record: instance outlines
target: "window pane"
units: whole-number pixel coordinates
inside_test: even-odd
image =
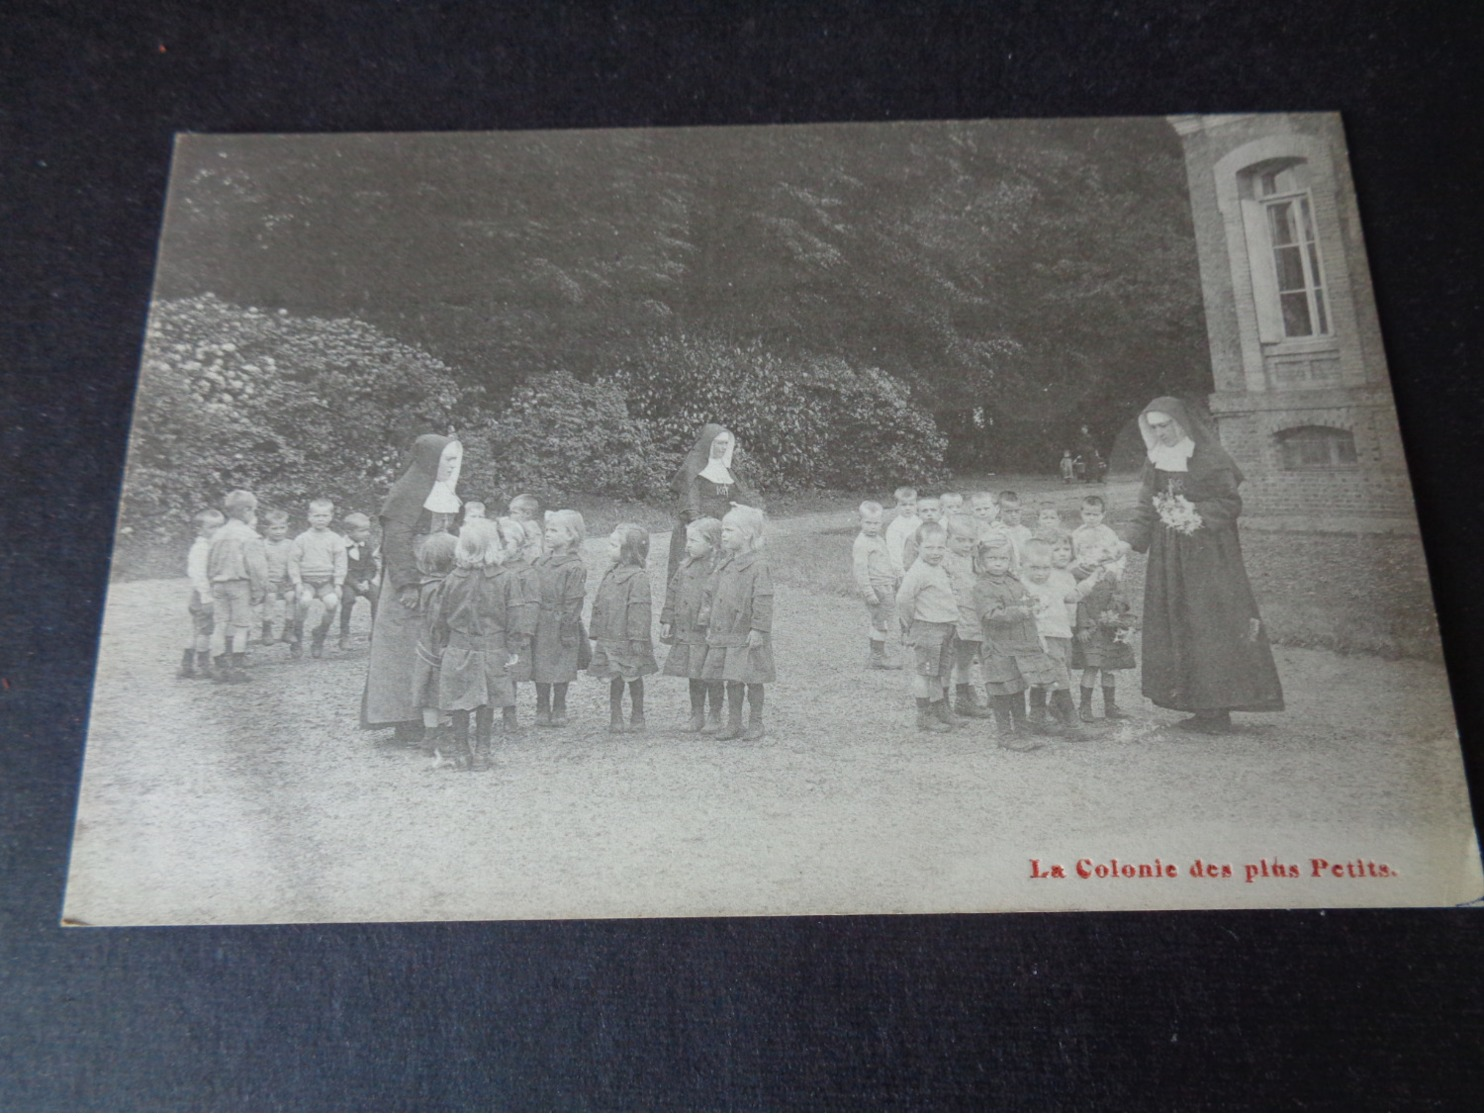
[[[1313,331],[1310,316],[1307,297],[1304,292],[1280,295],[1285,335],[1291,337],[1312,335]]]
[[[1279,291],[1283,292],[1302,291],[1307,286],[1302,263],[1302,250],[1296,246],[1276,249],[1275,254]]]
[[[1295,243],[1296,238],[1291,214],[1292,202],[1285,202],[1268,206],[1268,212],[1272,242],[1275,247]]]
[[[1316,239],[1314,231],[1309,199],[1307,197],[1300,199],[1301,221],[1301,226],[1304,240],[1311,243]]]
[[[1324,294],[1323,290],[1316,288],[1314,292],[1314,299],[1318,322],[1318,333],[1329,334]]]
[[[1342,437],[1337,437],[1332,444],[1334,448],[1337,463],[1343,465],[1352,465],[1357,464],[1357,452],[1355,447],[1353,434],[1344,432]]]

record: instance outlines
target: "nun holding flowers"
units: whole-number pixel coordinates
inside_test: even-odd
[[[1138,418],[1147,453],[1139,501],[1126,535],[1134,550],[1148,553],[1144,601],[1142,693],[1159,707],[1193,713],[1181,727],[1208,733],[1228,732],[1231,711],[1282,711],[1283,696],[1269,644],[1245,570],[1236,524],[1243,507],[1238,490],[1244,476],[1203,417],[1177,398],[1163,397],[1151,401]]]
[[[695,520],[708,517],[721,520],[736,503],[761,508],[760,497],[732,463],[737,446],[735,436],[720,424],[710,423],[703,427],[693,447],[682,462],[670,485],[677,498],[677,516],[670,546],[666,586],[671,583],[685,550],[686,526]]]

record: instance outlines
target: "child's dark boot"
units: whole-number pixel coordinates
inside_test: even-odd
[[[1057,690],[1052,693],[1051,698],[1052,712],[1059,729],[1061,738],[1071,741],[1083,741],[1091,739],[1093,735],[1083,728],[1069,690]]]
[[[534,725],[539,728],[548,728],[552,726],[551,700],[551,688],[550,684],[535,683],[537,706]]]
[[[622,711],[622,702],[624,690],[624,681],[620,678],[614,678],[610,684],[610,718],[609,733],[624,733],[625,729]]]
[[[210,678],[212,674],[212,659],[210,653],[206,651],[201,651],[196,653],[196,672],[198,677],[203,678]]]
[[[1094,714],[1092,705],[1093,695],[1093,687],[1081,686],[1080,691],[1080,704],[1078,713],[1081,721],[1092,722],[1098,720]]]
[[[747,693],[749,717],[748,726],[741,736],[744,741],[755,741],[761,739],[765,733],[763,722],[764,688],[763,684],[748,684]]]
[[[688,731],[699,732],[705,728],[706,723],[705,714],[706,693],[704,681],[693,679],[689,681],[690,717],[687,727]]]
[[[642,679],[635,679],[628,684],[631,702],[631,713],[629,728],[630,732],[643,732],[647,729],[644,706],[644,684]]]
[[[963,722],[954,712],[951,704],[946,694],[932,705],[939,720],[950,729],[958,728]]]
[[[482,707],[475,712],[475,739],[471,759],[471,768],[475,771],[488,771],[492,765],[493,712],[489,707]]]
[[[523,735],[517,717],[517,706],[511,705],[502,708],[502,727],[504,734],[510,737],[515,737]]]
[[[567,683],[556,683],[553,688],[551,723],[552,727],[564,727],[568,724],[568,720],[566,707]]]
[[[962,718],[993,718],[993,712],[988,706],[979,704],[972,684],[961,684],[956,685],[956,700],[954,704],[954,712]]]
[[[728,718],[726,726],[715,736],[718,741],[737,740],[743,736],[742,711],[744,692],[743,683],[726,683],[727,709]]]
[[[177,677],[184,679],[192,679],[196,677],[195,662],[197,653],[192,649],[186,649],[183,654],[181,664],[177,672]]]
[[[1045,687],[1033,686],[1027,691],[1028,707],[1028,712],[1026,720],[1026,727],[1030,733],[1046,736],[1051,730],[1048,724],[1047,697]]]
[[[1130,715],[1116,704],[1115,697],[1116,687],[1104,685],[1102,689],[1104,709],[1104,718],[1111,720],[1127,720]]]
[[[724,726],[722,714],[725,686],[722,682],[708,682],[705,684],[708,706],[707,718],[701,731],[703,735],[714,735],[721,732]]]

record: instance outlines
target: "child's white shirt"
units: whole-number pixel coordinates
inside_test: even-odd
[[[203,601],[210,601],[212,597],[211,585],[208,570],[209,539],[198,536],[188,551],[187,562],[187,574],[193,588]]]
[[[898,577],[905,573],[904,552],[907,539],[922,523],[920,518],[914,514],[895,517],[887,526],[884,533],[888,552],[897,569]]]
[[[1067,593],[1076,589],[1075,580],[1069,572],[1053,570],[1046,583],[1038,584],[1022,578],[1022,583],[1029,594],[1036,598],[1039,606],[1035,619],[1038,633],[1041,637],[1069,638],[1073,635],[1069,608],[1064,599]],[[1059,578],[1059,574],[1066,578]]]

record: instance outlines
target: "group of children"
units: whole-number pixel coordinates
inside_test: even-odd
[[[419,546],[418,563],[425,579],[419,603],[424,625],[413,686],[426,728],[422,746],[443,766],[480,772],[490,766],[497,707],[504,733],[518,733],[518,687],[527,681],[535,684],[537,728],[567,726],[567,690],[582,672],[609,681],[610,733],[643,732],[646,728],[644,679],[661,671],[654,652],[652,598],[647,571],[649,532],[637,523],[618,524],[607,540],[606,568],[593,599],[588,632],[581,624],[588,572],[579,552],[586,532],[582,515],[570,509],[547,513],[542,528],[535,517],[488,519],[467,507],[458,536],[432,534]],[[660,619],[661,641],[671,646],[662,672],[689,679],[691,714],[688,729],[724,740],[761,738],[764,686],[775,679],[771,648],[772,588],[760,550],[765,518],[759,509],[737,506],[723,520],[701,519],[686,528],[686,553],[668,589]],[[749,723],[742,727],[743,697],[749,704]]]
[[[371,520],[359,512],[343,518],[344,534],[331,530],[335,509],[331,500],[311,500],[307,510],[308,529],[290,540],[288,513],[276,509],[265,512],[262,536],[257,531],[257,497],[243,489],[227,494],[223,511],[205,509],[195,516],[196,537],[186,557],[191,590],[188,607],[193,633],[183,652],[178,674],[184,678],[211,678],[228,684],[249,681],[246,666],[248,645],[256,631],[262,644],[287,643],[292,658],[302,657],[306,621],[319,612],[309,631],[311,656],[320,658],[337,610],[340,619],[339,648],[348,648],[351,619],[356,600],[367,599],[374,620],[377,601],[377,560],[371,541]]]
[[[482,502],[465,502],[460,530],[424,535],[416,546],[420,638],[409,684],[422,715],[424,749],[442,766],[481,771],[489,766],[497,708],[504,732],[518,732],[517,696],[520,683],[534,683],[538,728],[566,726],[568,687],[583,673],[609,680],[611,733],[645,731],[644,678],[660,671],[652,641],[653,616],[647,564],[649,532],[635,523],[620,524],[608,538],[608,565],[593,600],[589,630],[583,630],[587,569],[580,552],[585,536],[584,518],[574,510],[542,513],[539,502],[525,494],[512,500],[508,516],[490,519]],[[283,638],[298,657],[312,608],[323,614],[310,629],[311,655],[320,657],[336,607],[340,609],[343,648],[354,601],[364,595],[375,611],[377,574],[368,518],[357,513],[344,517],[345,537],[330,530],[335,508],[329,501],[310,502],[308,529],[290,541],[286,515],[266,512],[264,536],[257,534],[257,499],[248,491],[228,494],[224,514],[210,509],[196,516],[197,537],[188,555],[192,641],[184,653],[180,674],[246,682],[246,649],[258,623],[265,642]],[[736,505],[723,519],[699,519],[686,527],[685,556],[667,589],[660,621],[661,642],[671,646],[662,673],[688,679],[691,703],[688,729],[724,740],[762,738],[764,686],[775,678],[771,645],[772,587],[762,547],[765,518],[759,509]]]
[[[1117,672],[1136,666],[1129,639],[1136,623],[1120,585],[1129,548],[1106,523],[1105,501],[1095,494],[1082,500],[1080,525],[1068,533],[1054,507],[1039,510],[1035,529],[1022,522],[1023,508],[1015,492],[923,497],[906,487],[896,490],[896,515],[885,527],[883,506],[872,501],[860,505],[860,531],[853,548],[854,578],[870,616],[871,667],[900,669],[886,651],[891,632],[898,629],[914,658],[911,690],[917,705],[917,728],[940,733],[959,726],[962,718],[994,718],[1001,746],[1022,750],[1038,747],[1034,737],[1051,734],[1079,740],[1086,735],[1079,722],[1094,722],[1093,693],[1101,682],[1104,719],[1125,718],[1116,701]],[[1072,702],[1071,671],[1080,670],[1080,705]],[[976,682],[983,686],[988,702],[980,702]]]

